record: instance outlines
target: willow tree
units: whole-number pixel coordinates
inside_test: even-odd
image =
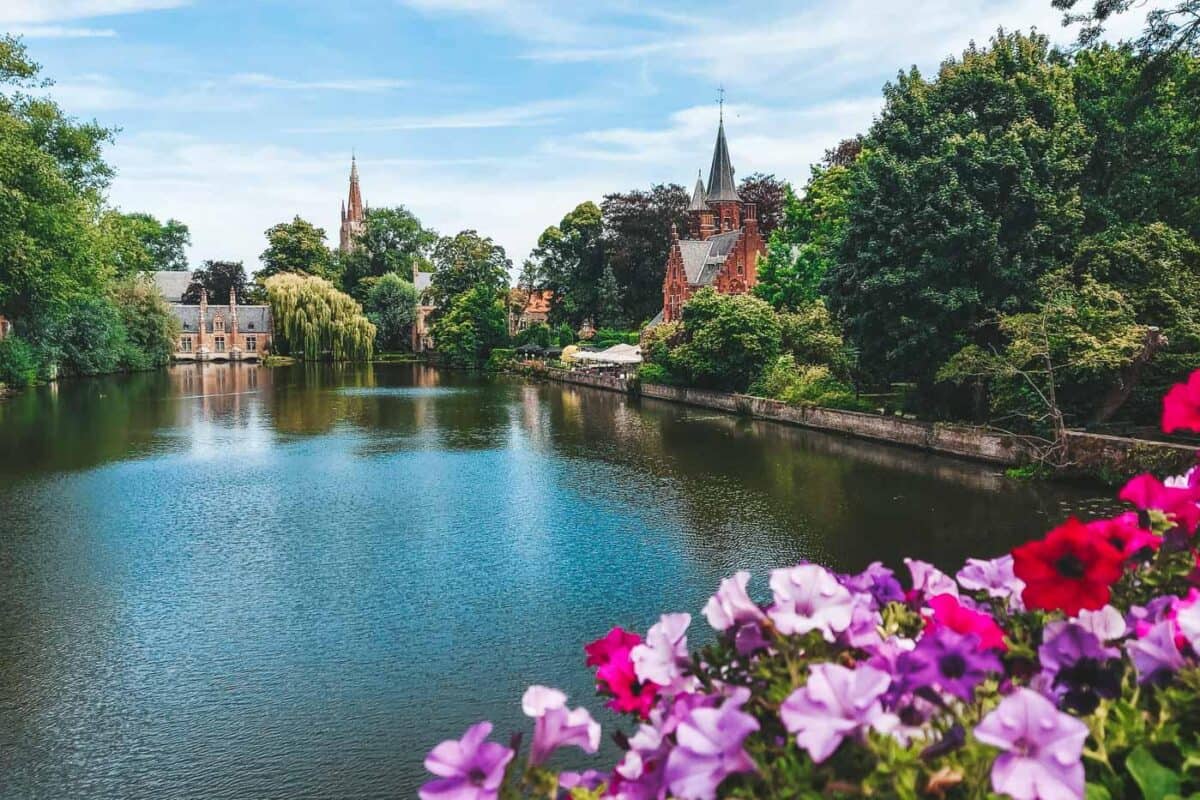
[[[275,336],[281,350],[311,360],[327,357],[337,361],[359,361],[371,359],[376,328],[363,314],[361,306],[348,295],[339,291],[329,282],[321,278],[282,272],[265,281],[269,302],[275,322]]]

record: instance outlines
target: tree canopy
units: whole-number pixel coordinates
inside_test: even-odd
[[[336,361],[362,361],[371,359],[376,332],[375,327],[363,314],[361,306],[349,296],[339,291],[327,280],[313,276],[284,273],[268,278],[264,283],[275,324],[275,346],[281,353],[295,355],[311,361],[326,358]]]
[[[424,227],[414,214],[402,206],[389,208],[373,208],[366,211],[362,230],[355,239],[355,247],[352,252],[341,255],[341,285],[344,290],[360,300],[365,299],[373,279],[393,272],[410,281],[415,268],[422,269],[427,268],[431,250],[438,241],[437,233]]]
[[[186,304],[199,304],[202,289],[207,291],[208,302],[216,304],[228,303],[231,290],[236,290],[238,304],[246,304],[253,301],[248,292],[248,279],[242,262],[206,260],[201,267],[193,272],[192,280],[182,297],[182,302]]]
[[[255,277],[260,281],[283,272],[300,273],[334,280],[336,275],[333,265],[333,257],[326,243],[326,231],[296,215],[292,221],[277,224],[266,230],[267,247],[259,257],[262,264]]]

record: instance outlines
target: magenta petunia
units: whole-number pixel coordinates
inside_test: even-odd
[[[1171,517],[1174,522],[1190,534],[1195,532],[1200,522],[1200,487],[1190,486],[1186,487],[1168,486],[1150,474],[1143,474],[1133,478],[1127,482],[1118,495],[1120,499],[1131,503],[1139,508],[1159,510]]]
[[[1162,429],[1167,433],[1181,430],[1185,431],[1200,432],[1200,369],[1192,373],[1186,382],[1174,385],[1165,396],[1163,402]]]
[[[500,744],[486,741],[493,727],[491,723],[484,721],[469,727],[461,739],[444,741],[432,749],[425,761],[425,768],[440,778],[424,783],[418,793],[421,800],[496,800],[505,771],[515,752]]]
[[[822,663],[811,666],[807,683],[790,694],[780,707],[780,716],[786,729],[796,736],[797,744],[808,752],[813,761],[819,763],[831,756],[846,738],[860,738],[869,728],[887,732],[896,724],[895,718],[884,712],[881,699],[889,689],[891,679],[888,674],[870,666],[862,665],[853,670],[836,664]]]
[[[692,710],[680,721],[675,731],[676,744],[667,758],[665,779],[672,796],[684,800],[713,800],[722,781],[731,774],[756,771],[756,764],[743,747],[744,739],[761,727],[754,717],[742,711],[741,707],[750,697],[749,689],[738,689],[718,707],[699,707]]]
[[[1015,800],[1076,800],[1084,797],[1084,768],[1081,762],[1082,749],[1088,734],[1088,727],[1078,719],[1058,711],[1050,701],[1031,689],[1019,688],[1007,697],[977,725],[974,732],[977,740],[1003,750],[994,762],[991,773],[992,785],[997,793],[1008,795]]]
[[[851,623],[854,605],[853,597],[832,573],[817,565],[804,564],[787,569],[778,569],[771,572],[770,586],[774,594],[774,603],[768,610],[769,617],[780,632],[787,635],[802,634],[818,629],[827,641],[834,641],[837,634],[846,630]]]

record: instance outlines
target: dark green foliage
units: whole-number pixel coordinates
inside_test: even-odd
[[[721,295],[708,287],[695,294],[682,308],[683,342],[671,352],[674,365],[694,385],[742,392],[780,352],[781,330],[774,311],[766,302],[748,295]]]
[[[546,323],[535,323],[516,333],[512,343],[517,346],[532,344],[545,348],[553,345],[558,346],[558,335]]]
[[[376,350],[410,349],[411,344],[411,331],[417,315],[418,295],[414,285],[395,273],[387,273],[376,280],[369,289],[365,305],[366,316],[376,327]]]
[[[838,261],[824,278],[831,308],[846,324],[851,341],[861,350],[861,369],[880,378],[914,377],[928,385],[941,362],[966,344],[989,345],[995,332],[978,324],[998,314],[1029,309],[1038,277],[1070,256],[1083,218],[1078,186],[1091,141],[1074,104],[1070,69],[1052,54],[1045,36],[999,33],[987,48],[970,47],[961,58],[945,61],[936,81],[927,81],[914,69],[885,88],[885,105],[852,172],[847,224]]]
[[[247,290],[248,285],[246,273],[242,262],[217,261],[206,260],[200,268],[194,271],[191,282],[182,297],[182,302],[186,304],[199,304],[201,297],[201,289],[206,290],[208,302],[214,304],[225,304],[229,302],[231,290],[236,290],[238,304],[252,303],[255,298],[250,295]]]
[[[118,371],[128,365],[126,333],[120,312],[114,303],[105,296],[81,298],[72,303],[66,314],[55,323],[50,338],[55,356],[51,361],[59,365],[60,374],[75,376],[93,375]]]
[[[0,341],[0,383],[12,387],[24,387],[33,383],[37,377],[37,364],[34,352],[27,342],[15,335],[10,335]]]
[[[473,230],[465,230],[452,237],[443,237],[434,248],[432,260],[434,267],[430,288],[430,295],[436,307],[434,318],[446,313],[458,296],[478,288],[497,297],[507,288],[509,271],[511,263],[502,247],[498,245],[489,237],[482,236]]]
[[[255,277],[260,282],[273,275],[283,272],[307,274],[332,280],[336,278],[332,254],[326,244],[326,231],[295,215],[293,221],[274,225],[264,233],[269,244],[260,256],[262,264]]]
[[[112,295],[126,333],[122,364],[124,369],[137,370],[164,366],[170,362],[180,331],[178,320],[152,283],[146,280],[137,278],[128,278],[113,286]]]
[[[169,219],[164,224],[151,214],[143,213],[126,214],[112,209],[103,215],[100,222],[100,229],[117,275],[127,275],[149,271],[182,271],[188,268],[185,249],[191,242],[189,228],[179,220]]]
[[[367,288],[361,285],[365,279],[393,272],[403,276],[411,276],[415,270],[426,267],[433,248],[438,242],[437,233],[422,226],[414,214],[402,206],[391,208],[369,209],[365,214],[363,231],[356,237],[356,248],[350,253],[340,255],[342,289],[360,301],[365,299]]]
[[[743,178],[738,184],[737,191],[743,202],[755,204],[759,230],[764,240],[768,240],[783,220],[786,198],[792,192],[789,184],[772,174],[765,174],[756,172]]]
[[[563,218],[558,225],[549,227],[542,233],[532,254],[532,271],[537,285],[528,288],[551,290],[554,294],[551,303],[550,317],[552,321],[577,326],[590,319],[595,323],[600,319],[620,315],[620,290],[611,269],[606,263],[601,209],[591,201],[580,204]]]
[[[485,363],[494,349],[504,345],[507,340],[506,313],[503,301],[499,294],[484,284],[470,289],[454,298],[449,307],[433,322],[431,331],[440,357],[448,364],[461,367],[479,367]]]
[[[662,309],[662,286],[665,275],[666,260],[670,245],[670,228],[674,223],[681,233],[686,231],[687,219],[686,211],[690,198],[688,191],[679,184],[655,184],[647,191],[640,190],[606,195],[601,203],[605,255],[622,293],[623,319],[630,324],[638,324],[650,319]]]

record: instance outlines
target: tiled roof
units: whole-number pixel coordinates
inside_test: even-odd
[[[679,244],[683,258],[685,276],[688,283],[692,285],[710,285],[714,280],[719,269],[733,249],[741,233],[741,228],[722,233],[705,240],[680,240]]]
[[[542,314],[548,314],[550,310],[550,305],[553,298],[553,291],[549,290],[537,290],[531,292],[522,313],[529,314],[537,313]]]
[[[238,329],[240,333],[271,333],[271,318],[269,305],[237,305]],[[196,332],[199,324],[199,306],[174,303],[170,307],[180,321],[184,332]],[[230,318],[230,308],[226,305],[209,305],[205,319],[206,333],[213,333],[213,320],[218,314],[224,318],[228,326]]]
[[[192,272],[184,270],[185,271],[156,271],[151,274],[152,279],[159,292],[168,302],[175,303],[179,302],[186,291],[192,280]]]

